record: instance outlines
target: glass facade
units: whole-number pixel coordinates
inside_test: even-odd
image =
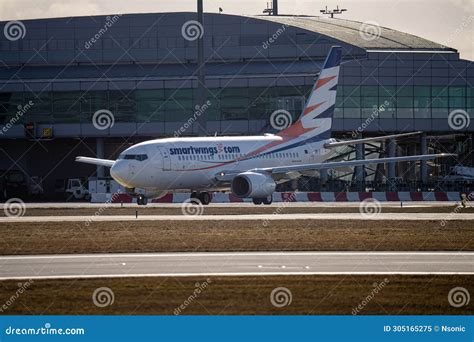
[[[365,118],[371,115],[374,107],[383,108],[380,112],[380,118],[407,119],[411,119],[415,118],[424,119],[446,118],[450,111],[457,109],[465,109],[473,116],[474,91],[472,87],[448,86],[450,87],[434,86],[405,86],[401,87],[393,86],[341,86],[338,94],[337,103],[338,110],[335,117],[346,118]]]
[[[20,118],[21,122],[54,123],[89,123],[93,114],[100,109],[107,109],[113,112],[117,122],[181,122],[187,120],[195,110],[196,89],[118,90],[79,92],[81,91],[31,93],[21,92],[0,93],[0,124],[6,122],[17,113],[19,107],[31,100],[34,104],[28,112]],[[364,85],[360,86],[340,85],[338,89],[335,118],[362,119],[371,116],[375,108],[384,108],[380,112],[380,118],[403,119],[419,118],[424,119],[446,118],[450,111],[457,109],[465,109],[473,118],[474,88],[459,86],[376,86]],[[305,99],[311,90],[311,86],[293,86],[289,87],[234,87],[209,89],[207,97],[212,103],[206,114],[208,120],[267,120],[273,111],[283,108],[291,112],[295,118],[299,115]]]

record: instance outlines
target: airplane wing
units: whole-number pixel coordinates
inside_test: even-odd
[[[456,156],[455,154],[451,154],[441,153],[443,154],[420,155],[401,157],[370,159],[335,162],[331,162],[285,166],[262,168],[257,168],[248,171],[257,172],[265,172],[274,175],[285,174],[285,173],[309,170],[334,169],[372,164],[387,163],[409,161],[420,161],[429,160],[446,157]]]
[[[341,146],[358,144],[377,141],[381,141],[391,139],[402,137],[410,136],[414,135],[418,135],[422,133],[423,132],[419,131],[417,132],[413,132],[383,136],[367,138],[352,140],[343,141],[339,141],[328,143],[323,146],[326,148],[333,148]]]
[[[223,171],[215,175],[216,181],[226,183],[232,182],[233,178],[239,174],[247,171],[251,172],[268,173],[277,181],[290,178],[289,175],[300,172],[313,170],[334,169],[342,169],[356,166],[373,164],[397,162],[410,161],[420,161],[429,160],[446,157],[456,156],[456,154],[451,154],[441,153],[443,154],[420,155],[401,157],[384,158],[370,159],[347,161],[306,164],[287,166],[283,166],[263,168],[258,168],[247,170],[233,170]]]
[[[76,157],[75,161],[78,162],[96,165],[101,166],[112,167],[112,166],[115,162],[114,160],[110,160],[94,158],[86,157]]]

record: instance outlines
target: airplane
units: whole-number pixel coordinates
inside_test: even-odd
[[[436,154],[333,162],[328,160],[334,156],[336,147],[391,139],[421,133],[414,132],[346,141],[341,141],[331,138],[331,133],[342,52],[341,47],[332,46],[299,119],[288,127],[275,134],[265,134],[261,136],[243,136],[175,137],[151,140],[139,143],[128,148],[120,154],[117,160],[110,160],[85,157],[77,157],[75,161],[109,167],[111,176],[124,187],[128,194],[137,198],[137,205],[147,205],[148,199],[159,198],[170,192],[191,192],[191,199],[194,203],[206,205],[210,203],[212,191],[230,191],[239,198],[251,198],[254,204],[270,204],[277,185],[296,178],[302,175],[326,169],[344,168],[369,164],[432,160],[436,158],[452,156],[452,154]]]

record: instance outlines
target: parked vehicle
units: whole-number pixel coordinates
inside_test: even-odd
[[[80,178],[71,178],[66,180],[60,179],[56,180],[55,189],[55,193],[62,196],[66,201],[75,200],[85,200],[90,201],[90,194],[88,189],[85,185],[85,181]]]
[[[5,171],[0,171],[0,194],[3,200],[7,200],[10,198],[17,198],[26,199],[29,195],[29,190],[28,185],[27,178],[24,173],[18,170],[9,170]]]

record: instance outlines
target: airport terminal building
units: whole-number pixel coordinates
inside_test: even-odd
[[[343,57],[333,129],[333,138],[349,138],[418,131],[423,134],[387,144],[366,146],[354,151],[340,151],[345,158],[363,158],[370,153],[379,156],[442,152],[458,153],[458,157],[419,167],[408,163],[390,167],[381,166],[352,175],[330,174],[328,179],[373,183],[380,189],[387,179],[394,179],[408,191],[413,187],[472,186],[469,182],[439,186],[439,182],[455,165],[474,166],[473,142],[474,130],[474,66],[472,61],[462,60],[455,49],[416,36],[386,28],[342,19],[304,16],[242,16],[205,13],[202,33],[204,41],[206,108],[200,119],[208,135],[232,135],[273,133],[269,120],[274,110],[285,109],[297,118],[331,45],[343,46]],[[134,143],[152,138],[172,136],[205,104],[198,101],[197,43],[186,29],[186,23],[196,19],[196,13],[151,13],[20,21],[20,36],[10,36],[6,27],[13,22],[0,22],[3,34],[0,38],[0,171],[19,170],[29,176],[42,176],[46,193],[52,192],[57,179],[94,176],[95,167],[74,163],[74,157],[81,155],[113,159],[124,149]],[[93,124],[93,115],[102,110],[112,112],[114,123],[104,128]],[[198,135],[197,125],[192,125],[183,135]],[[304,182],[312,190],[318,190],[320,181]]]

